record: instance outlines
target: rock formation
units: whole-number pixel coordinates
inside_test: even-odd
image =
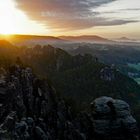
[[[105,80],[106,81],[111,81],[115,79],[114,69],[108,67],[104,67],[106,68],[101,69],[100,74],[101,79]]]
[[[94,129],[95,133],[98,138],[98,139],[102,139],[109,140],[107,139],[116,140],[121,140],[128,139],[132,140],[134,139],[138,139],[137,130],[137,125],[136,121],[132,116],[131,114],[129,105],[125,102],[121,100],[115,100],[109,97],[101,97],[96,99],[91,103],[91,104],[94,121]]]
[[[63,140],[101,140],[124,140],[129,139],[133,140],[138,139],[136,121],[131,115],[129,106],[126,102],[119,100],[115,100],[111,98],[107,97],[102,97],[97,99],[91,103],[91,112],[82,112],[74,117],[71,112],[70,108],[61,97],[57,96],[55,90],[46,80],[42,80],[36,77],[33,73],[31,68],[23,67],[19,65],[15,65],[10,67],[8,71],[3,75],[4,79],[1,80],[0,85],[0,140]]]

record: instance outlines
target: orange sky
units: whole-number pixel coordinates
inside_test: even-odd
[[[140,17],[140,0],[81,0],[45,0],[47,1],[41,0],[1,0],[0,3],[0,34],[27,34],[48,35],[52,35],[56,36],[63,35],[99,35],[110,38],[116,38],[124,36],[133,38],[140,39],[140,21],[139,23]]]

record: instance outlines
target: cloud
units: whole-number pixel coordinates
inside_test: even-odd
[[[93,10],[103,5],[116,1],[117,0],[15,0],[17,4],[17,7],[25,12],[31,19],[39,22],[40,23],[50,27],[54,29],[65,30],[71,30],[84,29],[89,28],[95,26],[105,26],[116,25],[120,25],[132,22],[137,22],[133,20],[129,20],[125,19],[121,20],[110,19],[102,17],[101,16],[102,13],[96,12],[96,10]]]

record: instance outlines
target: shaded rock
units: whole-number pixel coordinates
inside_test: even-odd
[[[94,123],[94,127],[95,133],[98,138],[115,140],[116,139],[122,140],[129,139],[133,140],[134,139],[138,137],[137,125],[136,121],[131,114],[129,105],[125,102],[121,100],[116,100],[109,97],[102,97],[95,99],[96,100],[91,103],[93,113]]]
[[[18,65],[11,67],[5,79],[3,83],[0,83],[0,139],[5,140],[5,139],[22,140],[85,140],[124,140],[129,139],[134,140],[138,138],[137,132],[136,121],[131,114],[129,105],[125,102],[121,100],[116,100],[110,97],[101,97],[94,100],[91,104],[91,112],[81,112],[74,116],[71,111],[70,108],[61,97],[62,96],[58,97],[54,88],[45,80],[38,79],[33,73],[31,68],[24,68]]]

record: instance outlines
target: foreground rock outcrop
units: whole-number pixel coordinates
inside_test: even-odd
[[[9,68],[9,70],[3,72],[3,75],[1,75],[0,86],[0,140],[95,140],[124,140],[128,139],[133,140],[138,140],[136,121],[131,114],[129,105],[125,102],[120,100],[115,100],[109,97],[102,97],[95,100],[91,103],[91,112],[82,112],[78,114],[74,117],[69,106],[65,102],[61,97],[57,96],[55,90],[46,80],[42,80],[38,78],[33,74],[32,69],[27,67],[23,67],[19,65],[14,65]]]
[[[132,139],[138,139],[137,130],[137,125],[136,121],[131,114],[129,105],[125,102],[121,100],[115,100],[109,97],[100,97],[93,101],[91,104],[92,109],[94,118],[94,130],[100,139],[111,139],[115,140]]]

